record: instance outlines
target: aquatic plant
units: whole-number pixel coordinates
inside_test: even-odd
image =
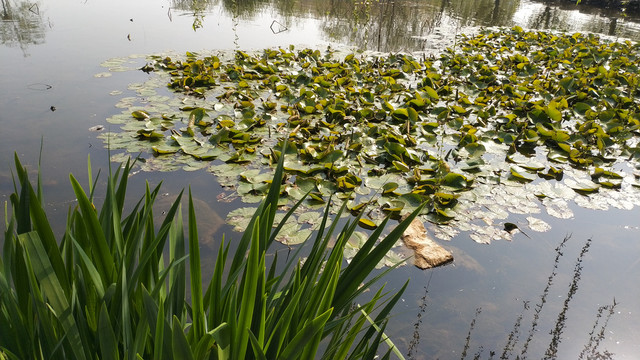
[[[209,169],[222,184],[246,202],[255,202],[267,191],[269,178],[280,152],[273,150],[288,140],[286,178],[281,198],[293,203],[309,192],[305,210],[318,210],[331,194],[348,200],[348,209],[356,211],[366,203],[374,203],[364,220],[373,226],[386,214],[400,217],[427,201],[422,215],[434,224],[455,226],[436,226],[436,235],[445,239],[467,230],[473,240],[483,243],[510,238],[516,227],[545,232],[550,225],[532,215],[543,210],[554,217],[571,218],[570,200],[583,207],[602,209],[613,207],[629,209],[640,203],[638,175],[640,112],[638,99],[638,45],[630,42],[607,42],[594,35],[526,31],[516,27],[502,30],[483,30],[472,36],[461,35],[453,48],[447,48],[437,55],[349,53],[303,49],[269,49],[256,53],[237,52],[206,55],[187,53],[185,57],[154,56],[142,69],[157,74],[146,84],[132,86],[142,97],[123,99],[124,112],[108,120],[122,125],[124,132],[103,134],[114,146],[153,153],[142,167],[150,170]],[[156,95],[164,82],[175,96]],[[507,220],[511,214],[527,214],[519,223]]]
[[[15,191],[5,205],[6,223],[0,270],[0,359],[137,359],[160,359],[331,358],[373,359],[379,352],[403,358],[384,333],[387,316],[407,285],[402,286],[397,293],[388,292],[380,285],[368,300],[361,294],[383,275],[370,276],[372,270],[408,225],[417,212],[379,241],[382,231],[374,231],[348,265],[344,267],[343,250],[358,221],[348,221],[336,235],[337,221],[328,226],[329,212],[325,211],[322,223],[306,248],[304,262],[299,255],[302,247],[286,263],[276,257],[270,262],[266,256],[284,222],[274,227],[285,157],[281,156],[269,190],[231,254],[228,243],[221,239],[211,280],[204,287],[200,264],[198,231],[192,197],[189,190],[188,228],[184,229],[179,195],[160,224],[154,221],[152,206],[161,186],[147,189],[128,215],[124,214],[128,179],[133,164],[129,162],[109,172],[104,203],[96,209],[97,181],[91,181],[86,192],[72,174],[70,179],[78,204],[69,210],[66,228],[61,238],[57,240],[46,215],[40,177],[35,188],[29,182],[26,169],[15,155]],[[391,345],[388,350],[378,349],[383,342]],[[284,215],[285,219],[295,210],[295,206]],[[336,240],[330,249],[330,239]]]

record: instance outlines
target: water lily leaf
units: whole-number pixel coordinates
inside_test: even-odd
[[[533,172],[536,172],[544,169],[545,165],[541,162],[537,161],[535,158],[531,158],[523,155],[519,153],[515,153],[507,157],[507,161],[517,164],[520,167]]]
[[[208,124],[204,121],[206,115],[207,119],[209,117],[208,116],[205,110],[205,109],[199,107],[199,108],[194,109],[190,112],[189,117],[188,126],[190,127],[195,125],[204,126]]]
[[[600,186],[611,189],[620,189],[622,186],[622,181],[605,181],[601,180],[597,182]]]
[[[600,185],[591,181],[583,179],[578,182],[572,179],[566,179],[566,184],[575,191],[581,194],[589,194],[594,193],[599,191]]]
[[[513,30],[480,30],[472,37],[459,37],[460,53],[444,51],[441,58],[447,67],[426,58],[422,61],[395,54],[350,54],[341,59],[328,52],[286,49],[251,52],[230,53],[226,60],[206,60],[195,53],[175,61],[161,55],[149,67],[155,71],[144,84],[133,84],[128,88],[137,96],[122,99],[117,106],[128,110],[107,120],[121,125],[121,134],[108,135],[111,147],[142,153],[144,169],[196,169],[216,158],[216,166],[209,167],[223,186],[243,195],[243,201],[258,201],[266,183],[262,169],[273,167],[281,155],[278,149],[288,135],[285,168],[290,176],[279,203],[283,205],[312,191],[304,207],[311,210],[319,207],[334,191],[337,198],[358,198],[373,191],[382,194],[369,219],[375,223],[386,212],[405,213],[426,200],[432,205],[423,211],[436,223],[456,220],[456,226],[479,239],[508,239],[510,234],[495,224],[504,224],[510,214],[533,213],[546,209],[553,217],[571,214],[566,201],[573,199],[577,206],[594,207],[622,203],[619,198],[634,199],[627,163],[633,167],[640,161],[640,121],[631,89],[635,87],[638,65],[630,45],[623,43],[616,45],[590,37],[528,32],[517,28]],[[165,96],[163,87],[168,83],[175,95]],[[597,191],[598,186],[626,191]],[[227,161],[235,168],[218,166]]]
[[[406,109],[408,110],[407,111],[409,119],[412,123],[414,123],[418,122],[419,118],[419,115],[417,111],[411,107],[410,107]]]
[[[351,174],[347,174],[347,175],[339,177],[336,180],[336,186],[340,189],[347,192],[352,190],[362,182],[360,178]]]
[[[324,163],[332,163],[342,158],[344,153],[343,151],[339,150],[333,150],[328,153],[324,154],[319,160],[319,162]]]
[[[425,86],[423,89],[427,94],[429,97],[435,100],[439,100],[439,97],[437,93],[433,88],[429,86]]]
[[[544,232],[548,231],[552,228],[549,224],[542,220],[534,217],[528,217],[526,218],[528,223],[528,228],[534,231],[539,232]]]
[[[385,202],[381,207],[382,210],[386,212],[399,212],[404,209],[405,204],[403,201],[399,200],[392,200]]]
[[[301,229],[301,226],[293,221],[289,221],[285,223],[276,236],[276,240],[286,245],[297,245],[302,243],[308,239],[312,232],[312,229]]]
[[[563,163],[568,161],[568,157],[566,153],[567,152],[558,151],[560,150],[551,149],[547,155],[547,158],[552,161],[560,163]]]
[[[150,114],[143,110],[138,110],[131,113],[131,114],[135,119],[140,120],[146,120],[150,118]]]
[[[436,203],[437,207],[441,209],[444,208],[451,208],[457,204],[457,199],[459,196],[452,194],[438,192],[433,195]]]
[[[567,133],[563,131],[553,131],[551,135],[551,139],[559,143],[561,143],[566,141],[570,139],[570,135]],[[559,146],[562,144],[558,144]]]
[[[468,144],[464,147],[472,158],[476,158],[480,156],[486,152],[486,147],[483,145],[479,143],[475,142]]]
[[[563,176],[564,172],[563,169],[559,168],[559,169],[552,166],[551,165],[546,173],[542,172],[538,172],[538,176],[545,179],[549,180],[553,179],[557,180],[561,180]]]
[[[377,228],[377,225],[372,221],[368,219],[362,218],[358,220],[358,225],[364,229],[373,230]]]
[[[233,226],[235,231],[244,231],[248,225],[250,221],[256,210],[256,208],[250,207],[242,207],[244,208],[239,208],[232,211],[227,215],[227,223]]]
[[[550,119],[556,122],[558,122],[562,120],[562,113],[558,110],[556,106],[557,104],[553,101],[549,103],[549,104],[545,109],[546,114],[548,115]]]
[[[363,202],[361,202],[355,205],[348,205],[348,210],[354,213],[355,214],[359,213],[362,210],[368,206],[369,202],[367,201]]]
[[[154,139],[160,139],[164,137],[164,134],[155,131],[150,129],[141,129],[137,131],[138,135],[143,138]]]
[[[323,197],[322,193],[318,192],[310,192],[309,195],[310,200],[315,201],[321,203],[325,203],[325,201],[323,198]]]
[[[394,110],[391,114],[394,119],[403,121],[409,119],[409,114],[407,109],[403,108],[402,109],[398,109]]]
[[[624,177],[623,176],[617,173],[610,171],[604,170],[603,168],[597,167],[596,167],[594,171],[591,175],[592,179],[597,179],[601,177],[603,177],[611,179],[621,179]]]
[[[523,168],[519,166],[512,166],[514,167],[510,167],[510,172],[512,177],[518,181],[525,182],[530,182],[536,179],[536,176],[528,172]]]
[[[389,194],[394,192],[398,187],[398,184],[394,182],[388,182],[390,183],[385,183],[382,188],[383,191],[383,195]]]
[[[410,171],[410,167],[408,165],[401,161],[398,161],[394,160],[392,162],[396,170],[403,172],[407,172]]]
[[[442,185],[452,188],[460,190],[466,188],[468,184],[468,178],[463,175],[451,172],[446,175],[445,176],[442,181]]]
[[[574,105],[573,109],[577,114],[581,115],[583,115],[589,110],[591,110],[591,106],[583,102],[579,102],[575,104]]]
[[[159,144],[152,146],[152,148],[156,154],[172,154],[177,152],[180,150],[180,146],[176,143],[174,142],[170,143],[164,142],[166,143]]]
[[[459,114],[463,114],[467,112],[468,111],[464,108],[458,105],[452,105],[451,108],[454,111]]]

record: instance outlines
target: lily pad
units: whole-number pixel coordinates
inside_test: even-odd
[[[121,133],[105,133],[98,136],[114,148],[142,154],[141,167],[152,170],[209,168],[223,187],[250,202],[259,200],[268,186],[267,174],[281,156],[286,156],[286,181],[280,203],[289,205],[309,193],[300,210],[316,214],[330,198],[351,199],[350,210],[366,202],[363,195],[378,194],[364,225],[372,228],[387,212],[399,217],[426,201],[424,218],[468,230],[472,238],[483,242],[509,238],[500,225],[512,214],[532,214],[545,210],[554,217],[572,217],[568,201],[586,207],[618,206],[625,209],[640,204],[640,191],[631,185],[632,170],[618,170],[639,165],[640,102],[628,85],[640,66],[640,57],[628,57],[623,62],[615,54],[636,52],[633,43],[612,43],[588,34],[549,34],[518,29],[484,30],[472,35],[460,34],[455,48],[443,50],[438,58],[416,58],[411,55],[369,53],[345,54],[332,50],[285,49],[219,54],[194,54],[151,57],[145,70],[153,72],[145,83],[128,86],[138,96],[124,98],[116,105],[126,111],[107,120],[121,126]],[[597,63],[572,51],[547,51],[577,48],[600,54]],[[444,227],[435,232],[442,237],[452,236],[456,232]],[[196,64],[204,70],[197,76],[191,71]],[[280,147],[285,137],[289,145],[282,155]],[[526,52],[514,44],[527,44]],[[570,74],[564,64],[573,64]],[[166,97],[165,83],[172,94]],[[541,230],[541,223],[530,223]]]

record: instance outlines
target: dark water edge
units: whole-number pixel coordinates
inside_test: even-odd
[[[437,51],[453,41],[455,34],[476,31],[479,26],[515,26],[562,31],[591,31],[618,38],[640,39],[639,17],[628,7],[626,11],[570,1],[449,0],[352,2],[348,1],[109,1],[3,1],[0,39],[0,201],[6,201],[13,187],[10,168],[15,150],[34,173],[40,150],[40,141],[44,138],[43,167],[45,194],[49,212],[62,231],[68,208],[76,203],[67,178],[70,172],[87,185],[86,162],[89,154],[95,171],[108,168],[108,155],[104,145],[89,128],[96,125],[107,125],[105,119],[122,111],[114,107],[121,97],[130,95],[127,85],[151,76],[138,71],[112,72],[111,77],[94,77],[108,70],[99,65],[107,59],[138,54],[195,51],[202,49],[254,49],[293,45],[323,48],[329,45],[383,51]],[[534,335],[528,346],[527,357],[543,357],[553,340],[560,315],[566,316],[556,353],[558,359],[577,359],[591,341],[590,331],[597,336],[606,322],[605,332],[596,351],[610,351],[615,359],[633,359],[640,351],[639,285],[640,223],[637,209],[601,211],[573,208],[576,217],[568,221],[548,218],[553,230],[527,238],[518,235],[513,242],[496,242],[488,246],[475,244],[465,233],[442,245],[453,250],[457,260],[453,265],[424,272],[409,266],[397,270],[387,279],[390,288],[410,277],[412,283],[389,326],[390,334],[409,358],[421,359],[502,358],[515,358],[526,344],[537,307],[549,287]],[[141,194],[147,181],[153,186],[163,181],[163,193],[170,197],[186,186],[222,218],[240,203],[218,203],[217,196],[222,190],[207,171],[170,173],[138,173],[131,178],[131,195]],[[213,258],[215,246],[224,232],[227,240],[237,235],[224,225],[209,234],[211,243],[206,243],[203,252]],[[590,246],[580,262],[581,270],[574,294],[570,293],[580,253],[590,238]],[[559,245],[569,233],[571,237],[563,248],[555,277],[549,286]],[[145,58],[133,58],[131,67],[142,66]],[[616,299],[615,312],[608,318],[608,311]],[[203,260],[205,272],[213,265]],[[115,90],[124,92],[118,95],[109,95]],[[271,28],[275,21],[283,26]]]

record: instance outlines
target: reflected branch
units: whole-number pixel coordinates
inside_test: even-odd
[[[414,325],[414,330],[412,339],[409,345],[407,354],[408,358],[413,359],[414,353],[416,349],[420,342],[420,329],[422,322],[422,318],[427,308],[427,300],[429,291],[429,287],[431,280],[433,276],[433,272],[430,272],[429,279],[425,287],[425,291],[424,295],[420,298],[420,305],[418,313],[416,317],[417,319]]]
[[[578,359],[584,359],[586,355],[588,359],[608,359],[612,358],[613,354],[606,350],[601,354],[597,350],[605,336],[605,331],[617,305],[615,297],[612,304],[599,307],[595,322],[589,334],[589,340],[580,354]],[[597,331],[599,323],[602,318],[605,311],[607,312],[604,322]]]
[[[524,313],[528,308],[528,303],[529,302],[525,301],[523,307],[523,311],[517,318],[513,328],[509,335],[507,342],[504,348],[500,359],[509,359],[516,345],[519,340],[520,333],[520,329]]]
[[[536,304],[534,311],[534,317],[529,331],[528,336],[525,342],[521,353],[521,357],[525,358],[527,351],[535,333],[538,326],[538,322],[543,308],[546,303],[549,292],[555,278],[556,277],[560,259],[563,255],[562,250],[570,238],[570,236],[565,236],[565,237],[558,247],[555,249],[556,255],[554,261],[553,268],[551,274],[548,279],[546,286],[540,298],[540,302]]]
[[[533,319],[526,339],[522,346],[521,352],[514,357],[514,351],[519,340],[522,321],[525,314],[530,308],[528,300],[523,303],[523,310],[516,320],[501,354],[500,359],[526,359],[529,348],[533,338],[537,331],[541,313],[545,305],[552,286],[557,275],[561,259],[564,255],[562,250],[571,236],[566,236],[555,250],[556,254],[551,274],[548,279],[547,284],[540,297],[540,302],[536,304],[533,310]],[[582,247],[574,265],[573,274],[563,305],[555,321],[554,328],[550,331],[551,339],[548,346],[543,355],[543,359],[556,359],[558,355],[558,348],[562,341],[562,335],[565,329],[570,305],[578,290],[583,268],[583,261],[591,246],[592,239],[588,239]],[[602,342],[605,338],[606,330],[618,304],[614,298],[612,304],[598,307],[594,323],[588,335],[588,340],[577,358],[582,359],[613,359],[615,355],[607,350],[599,350]],[[473,329],[475,328],[478,316],[482,308],[478,308],[469,328],[460,360],[465,360],[469,351]],[[485,349],[481,345],[473,358],[478,360]],[[496,354],[494,351],[490,351],[489,359],[493,359]]]
[[[576,261],[574,269],[574,275],[570,285],[567,297],[565,299],[562,309],[558,315],[555,327],[551,332],[552,338],[548,348],[543,359],[556,359],[558,347],[561,341],[561,337],[565,327],[567,318],[566,315],[569,309],[569,305],[578,289],[578,284],[580,280],[583,267],[582,264],[584,257],[588,251],[592,240],[588,239],[582,249]]]
[[[477,308],[475,312],[474,318],[472,319],[466,339],[464,347],[461,356],[461,360],[465,359],[470,346],[471,336],[472,333],[475,327],[476,322],[480,314],[481,314],[482,308]]]

